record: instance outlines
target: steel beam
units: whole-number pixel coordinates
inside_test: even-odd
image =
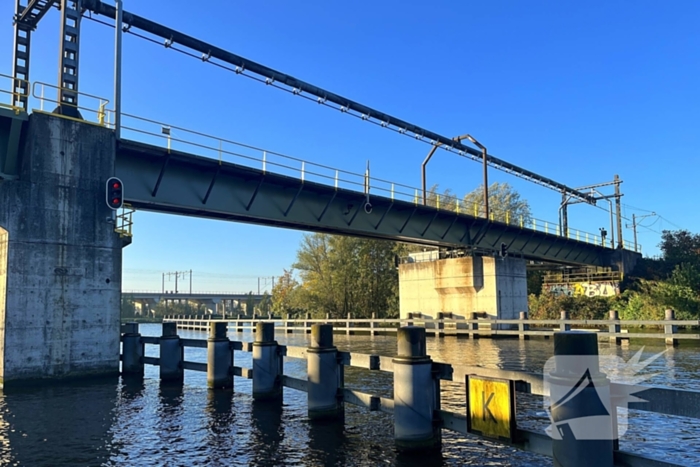
[[[476,249],[482,251],[495,251],[501,238],[509,240],[509,253],[530,259],[563,264],[605,266],[612,265],[611,254],[615,252],[608,248],[555,236],[473,216],[378,196],[374,197],[376,209],[369,213],[363,210],[364,193],[285,176],[177,151],[167,153],[158,147],[121,139],[117,144],[116,174],[125,184],[126,201],[136,209],[289,228],[310,231],[407,242],[439,247]],[[215,189],[210,189],[214,175],[218,172]],[[251,195],[257,191],[256,202],[250,203]],[[570,259],[575,257],[584,258],[586,263]],[[567,248],[550,248],[556,244]],[[473,237],[472,229],[479,230]],[[201,202],[207,196],[206,206]]]
[[[235,66],[240,73],[246,71],[265,78],[267,84],[282,83],[296,94],[306,93],[317,98],[319,102],[330,102],[337,105],[346,112],[355,112],[362,116],[364,120],[371,120],[387,127],[392,127],[404,133],[409,132],[417,137],[426,139],[435,144],[439,143],[445,148],[460,151],[475,160],[482,160],[482,152],[453,139],[428,130],[321,88],[253,61],[249,60],[203,41],[129,12],[123,11],[123,23],[164,39],[169,44],[177,43],[185,47],[221,61]],[[571,195],[589,202],[593,202],[590,195],[515,165],[491,155],[486,155],[487,161],[491,166],[560,192],[570,193]],[[115,7],[104,3],[99,0],[83,0],[83,7],[94,12],[114,19],[117,14]]]
[[[16,21],[20,22],[28,26],[32,30],[36,29],[39,22],[43,17],[56,2],[56,0],[30,0],[26,6],[16,15]]]
[[[59,59],[59,74],[58,107],[55,112],[76,118],[81,118],[78,106],[79,61],[80,28],[82,13],[81,0],[61,0],[60,50]]]

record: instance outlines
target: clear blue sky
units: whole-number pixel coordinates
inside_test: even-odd
[[[125,9],[207,41],[238,54],[445,135],[473,134],[487,146],[492,154],[573,187],[611,180],[616,173],[621,176],[625,217],[655,211],[664,218],[647,218],[638,232],[646,254],[658,254],[659,231],[681,227],[700,232],[696,205],[699,168],[700,117],[700,1],[494,2],[437,1],[430,3],[404,0],[337,2],[310,0],[302,2],[212,0],[204,6],[190,0],[125,0]],[[370,158],[373,176],[419,187],[421,163],[429,148],[423,144],[126,34],[124,48],[123,111],[208,133],[360,173]],[[257,288],[256,276],[279,276],[294,260],[302,232],[146,213],[135,213],[134,243],[124,250],[124,289],[160,289],[161,272],[194,269],[194,287],[203,290],[248,290]],[[112,98],[114,30],[84,19],[81,55],[80,87],[83,92]],[[54,10],[45,17],[33,37],[31,80],[57,84],[58,12]],[[475,188],[480,182],[480,164],[440,151],[429,165],[428,181],[463,194]],[[491,169],[490,181],[509,182],[529,201],[537,218],[556,221],[560,194]],[[570,208],[570,226],[594,232],[609,224],[607,211],[581,205]],[[0,51],[0,72],[11,73],[13,1],[0,4],[0,18],[4,18]],[[632,239],[631,229],[625,229],[625,239]]]

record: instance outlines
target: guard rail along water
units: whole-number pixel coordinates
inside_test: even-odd
[[[572,374],[559,368],[560,364],[545,375],[436,362],[426,353],[426,328],[408,325],[397,329],[397,357],[338,351],[333,344],[333,324],[312,324],[309,348],[279,345],[274,339],[275,323],[267,321],[255,322],[255,342],[230,341],[226,335],[226,321],[209,322],[209,339],[187,339],[177,336],[177,323],[165,322],[161,337],[141,337],[137,323],[128,323],[122,326],[122,370],[124,377],[143,377],[145,364],[159,366],[162,384],[182,384],[185,370],[207,372],[207,385],[211,390],[230,389],[234,384],[234,376],[252,379],[254,399],[278,402],[283,396],[282,387],[307,392],[309,419],[343,419],[344,404],[353,404],[370,410],[393,414],[396,446],[401,450],[427,450],[441,446],[441,429],[486,436],[523,449],[554,457],[554,465],[567,467],[624,465],[631,466],[671,466],[676,464],[647,458],[643,455],[619,450],[614,440],[617,429],[616,418],[611,416],[599,439],[579,441],[566,436],[560,437],[518,427],[515,410],[516,394],[547,395],[547,378],[559,384]],[[628,403],[628,408],[673,416],[700,418],[700,392],[610,383],[598,367],[598,348],[594,334],[566,331],[554,333],[554,355],[591,357],[595,359],[590,377],[602,387],[602,404],[613,409],[621,404],[627,394],[637,394],[644,401]],[[375,396],[344,386],[344,367],[393,373],[393,398]],[[466,398],[464,411],[456,412],[441,409],[440,381],[464,382]],[[553,421],[572,410],[580,417],[593,416],[592,392],[584,390],[579,398],[571,398],[566,404],[552,405]],[[307,360],[307,379],[294,378],[284,374],[283,357]],[[188,347],[207,348],[207,363],[186,361],[183,350]],[[252,352],[252,368],[234,366],[234,351]],[[159,345],[160,357],[146,357],[145,345]],[[498,393],[499,402],[490,406],[492,395],[486,402],[484,393]],[[492,389],[499,384],[505,391]]]
[[[225,323],[236,332],[253,329],[256,323],[262,319],[275,325],[278,330],[288,333],[299,332],[309,333],[313,324],[327,323],[334,325],[334,332],[341,332],[347,334],[365,334],[376,335],[397,333],[401,326],[410,325],[424,327],[427,334],[439,337],[456,336],[467,338],[502,337],[517,337],[524,340],[533,337],[551,338],[556,332],[574,330],[591,332],[600,339],[616,344],[628,344],[631,338],[648,339],[664,339],[667,345],[674,346],[681,340],[700,340],[700,333],[678,333],[679,328],[691,328],[700,327],[700,320],[676,320],[674,310],[667,309],[664,320],[620,320],[618,311],[610,310],[608,320],[584,319],[571,319],[569,312],[561,311],[560,319],[528,320],[528,312],[520,312],[520,319],[490,319],[484,312],[473,312],[469,318],[449,312],[439,312],[435,318],[421,313],[409,313],[406,319],[392,319],[376,318],[375,312],[369,319],[353,319],[351,313],[344,319],[330,319],[329,314],[323,319],[314,319],[308,313],[302,318],[291,319],[288,315],[283,319],[269,314],[263,318],[256,316],[247,318],[242,315],[214,319],[205,315],[166,315],[162,321],[175,323],[182,329],[205,331],[209,329],[210,323],[221,322]]]

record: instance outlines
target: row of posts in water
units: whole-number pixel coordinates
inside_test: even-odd
[[[397,334],[398,354],[393,360],[394,388],[394,401],[404,401],[394,404],[395,439],[398,447],[408,449],[431,447],[440,445],[440,428],[434,423],[433,414],[439,407],[439,381],[432,376],[432,360],[426,353],[425,328],[408,326],[399,329]],[[306,350],[307,360],[307,376],[306,387],[309,419],[314,420],[342,419],[344,415],[343,403],[344,367],[338,356],[338,350],[333,344],[333,326],[328,324],[314,324],[311,329],[310,347]],[[252,373],[253,399],[258,400],[274,400],[282,398],[283,378],[283,356],[274,337],[274,323],[258,322],[252,347]],[[224,390],[233,388],[233,362],[234,350],[227,336],[227,322],[212,322],[207,343],[207,386],[211,389]],[[163,335],[158,338],[160,347],[159,368],[161,382],[182,384],[184,380],[184,349],[177,334],[177,323],[163,323]],[[123,375],[144,375],[145,344],[135,322],[124,325],[122,368]]]
[[[397,330],[397,355],[393,360],[393,407],[395,444],[401,450],[420,450],[438,448],[441,444],[440,401],[440,383],[434,372],[433,360],[427,355],[425,327],[405,326]],[[333,341],[333,326],[328,324],[313,324],[311,331],[310,345],[306,352],[307,366],[306,386],[309,420],[343,420],[344,367]],[[260,401],[281,401],[284,383],[282,347],[276,341],[274,323],[257,322],[255,340],[252,344],[252,375],[253,399]],[[595,406],[594,399],[600,393],[609,400],[610,395],[609,382],[599,370],[597,362],[598,355],[597,338],[591,332],[558,332],[554,336],[554,355],[592,357],[596,360],[589,369],[597,388],[585,390],[577,400],[552,409],[552,418],[565,416],[570,412],[584,418],[590,408]],[[592,465],[607,467],[613,466],[613,427],[603,429],[601,439],[580,441],[568,435],[551,441],[555,465],[575,467]],[[212,322],[207,343],[207,386],[213,390],[232,390],[234,382],[234,346],[227,336],[227,322]],[[160,347],[159,369],[161,382],[179,384],[184,382],[184,346],[178,334],[176,323],[163,323],[163,334],[156,340]],[[138,331],[138,324],[130,323],[124,326],[122,367],[123,375],[144,376],[145,341]],[[581,376],[558,363],[551,375],[565,387],[574,387]],[[153,338],[148,338],[150,343],[156,343]]]

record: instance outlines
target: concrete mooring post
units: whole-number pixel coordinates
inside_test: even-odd
[[[184,379],[184,370],[183,366],[184,356],[184,347],[181,345],[180,338],[177,333],[177,323],[162,323],[162,335],[159,340],[160,346],[160,355],[159,360],[160,376],[161,382],[178,383],[182,383]]]
[[[570,331],[571,329],[571,325],[566,322],[571,319],[570,318],[570,313],[567,311],[562,311],[564,310],[560,311],[560,317],[561,321],[560,328],[559,330],[563,332],[564,331]]]
[[[399,329],[397,333],[398,356],[393,359],[394,369],[394,420],[395,442],[398,449],[405,450],[431,449],[440,445],[441,437],[441,431],[434,419],[434,411],[439,408],[438,403],[439,395],[436,391],[437,386],[432,374],[432,360],[426,353],[426,331],[423,327],[406,326]]]
[[[209,328],[209,336],[207,340],[207,386],[211,389],[229,389],[233,388],[233,352],[227,334],[227,323],[223,322],[212,322]]]
[[[308,413],[310,419],[337,419],[343,417],[342,393],[341,393],[344,383],[343,367],[339,364],[337,357],[337,348],[333,346],[333,326],[329,324],[313,324],[311,331],[311,347],[307,349],[307,377]]]
[[[436,316],[435,327],[435,336],[440,338],[444,338],[445,337],[444,326],[444,312],[437,312]]]
[[[551,402],[550,411],[553,422],[552,429],[554,467],[613,467],[613,425],[616,412],[612,406],[610,394],[610,383],[605,374],[600,372],[599,365],[597,336],[593,333],[578,331],[554,333],[554,369],[545,375],[545,382],[549,387]]]
[[[143,376],[144,372],[144,351],[145,345],[142,341],[138,323],[133,322],[122,325],[122,342],[123,350],[122,373],[125,375],[136,375]]]
[[[518,324],[518,329],[519,333],[518,336],[520,340],[529,340],[530,336],[526,334],[526,331],[529,331],[529,324],[526,323],[528,319],[528,312],[522,310],[519,314],[519,318],[520,322]]]
[[[665,342],[667,346],[678,346],[678,339],[671,337],[677,333],[677,326],[673,324],[665,324],[664,327],[664,332],[666,335]],[[665,321],[675,321],[675,311],[672,309],[665,309]]]
[[[279,348],[274,336],[275,328],[274,323],[256,323],[256,329],[255,340],[253,344],[253,398],[256,400],[267,400],[282,398],[283,357],[279,354]]]
[[[617,310],[609,310],[609,319],[616,322],[609,325],[609,334],[610,332],[609,343],[618,345],[621,344],[622,339],[618,336],[615,335],[621,333],[621,328],[619,320],[619,314]]]

